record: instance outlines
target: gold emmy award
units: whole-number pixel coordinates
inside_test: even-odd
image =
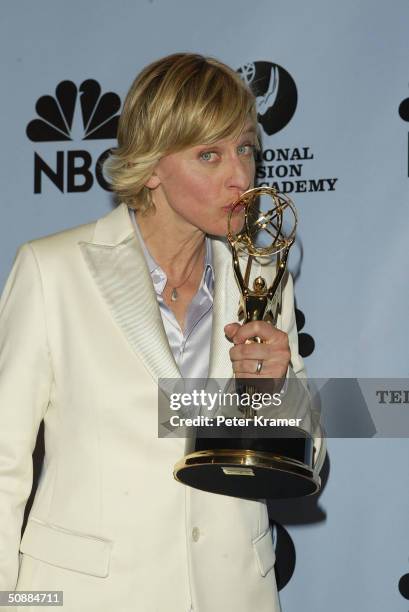
[[[261,435],[253,424],[256,417],[256,410],[250,406],[244,408],[240,405],[236,412],[251,424],[241,428],[235,427],[232,434],[227,428],[217,437],[202,437],[198,427],[194,436],[187,440],[187,455],[175,466],[174,477],[182,483],[205,491],[245,498],[284,498],[305,496],[317,492],[320,487],[320,477],[313,469],[314,457],[313,436],[304,427],[274,427],[274,432]],[[272,188],[258,187],[247,191],[234,203],[228,217],[227,237],[231,247],[233,260],[233,269],[240,293],[239,319],[245,322],[257,320],[268,320],[275,326],[281,307],[281,284],[286,268],[289,251],[294,242],[297,223],[297,214],[291,199]],[[256,378],[260,371],[259,362],[254,379],[234,379],[235,388],[239,396],[247,395],[252,396],[260,389],[272,388],[279,382],[266,378]],[[264,277],[259,274],[251,281],[253,264],[267,260],[272,282],[269,286]],[[292,384],[305,389],[300,381],[288,380],[284,382],[287,405],[291,413]],[[268,200],[267,210],[261,210],[259,202]],[[244,260],[245,266],[244,275],[240,267]],[[233,230],[238,221],[241,226],[238,230]],[[256,336],[252,341],[261,342]]]

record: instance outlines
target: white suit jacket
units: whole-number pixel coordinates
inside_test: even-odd
[[[173,466],[184,454],[184,439],[157,439],[157,378],[181,377],[167,341],[148,269],[124,203],[97,221],[24,244],[18,252],[0,302],[0,590],[64,590],[64,612],[189,612],[277,612],[279,608],[274,571],[275,557],[265,503],[196,491],[173,480]],[[210,377],[228,378],[232,372],[223,326],[237,318],[238,293],[227,246],[220,240],[212,240],[215,285]],[[45,459],[36,495],[21,543],[20,536],[24,507],[32,486],[32,455],[41,419],[45,426]],[[302,374],[303,365],[298,353],[291,279],[286,283],[279,326],[289,334],[294,372]],[[318,438],[316,463],[319,470],[325,452]]]

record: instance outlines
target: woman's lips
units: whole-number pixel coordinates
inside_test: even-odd
[[[225,207],[223,207],[223,211],[227,212],[225,213],[230,213],[232,210],[232,214],[236,214],[244,210],[244,204],[242,203],[240,203],[234,206],[234,203],[231,204]]]

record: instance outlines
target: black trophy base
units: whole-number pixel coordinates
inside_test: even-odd
[[[175,467],[174,474],[176,479],[184,484],[204,491],[243,498],[256,499],[277,499],[307,496],[316,493],[320,487],[320,478],[307,466],[293,462],[287,458],[249,451],[217,450],[219,451],[202,451],[185,456]]]
[[[280,499],[301,497],[311,495],[319,491],[321,483],[319,475],[313,470],[313,441],[310,435],[296,430],[291,438],[250,438],[244,434],[242,438],[207,439],[198,437],[191,439],[188,448],[188,454],[177,463],[174,469],[174,478],[184,484],[204,491],[248,499]]]

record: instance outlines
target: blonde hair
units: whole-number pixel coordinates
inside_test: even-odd
[[[161,157],[198,144],[209,144],[223,138],[238,135],[249,118],[257,127],[257,117],[254,96],[235,71],[216,59],[189,53],[177,53],[163,58],[149,65],[137,76],[126,97],[118,128],[118,145],[104,163],[104,172],[119,200],[142,212],[153,206],[149,189],[145,185]]]

